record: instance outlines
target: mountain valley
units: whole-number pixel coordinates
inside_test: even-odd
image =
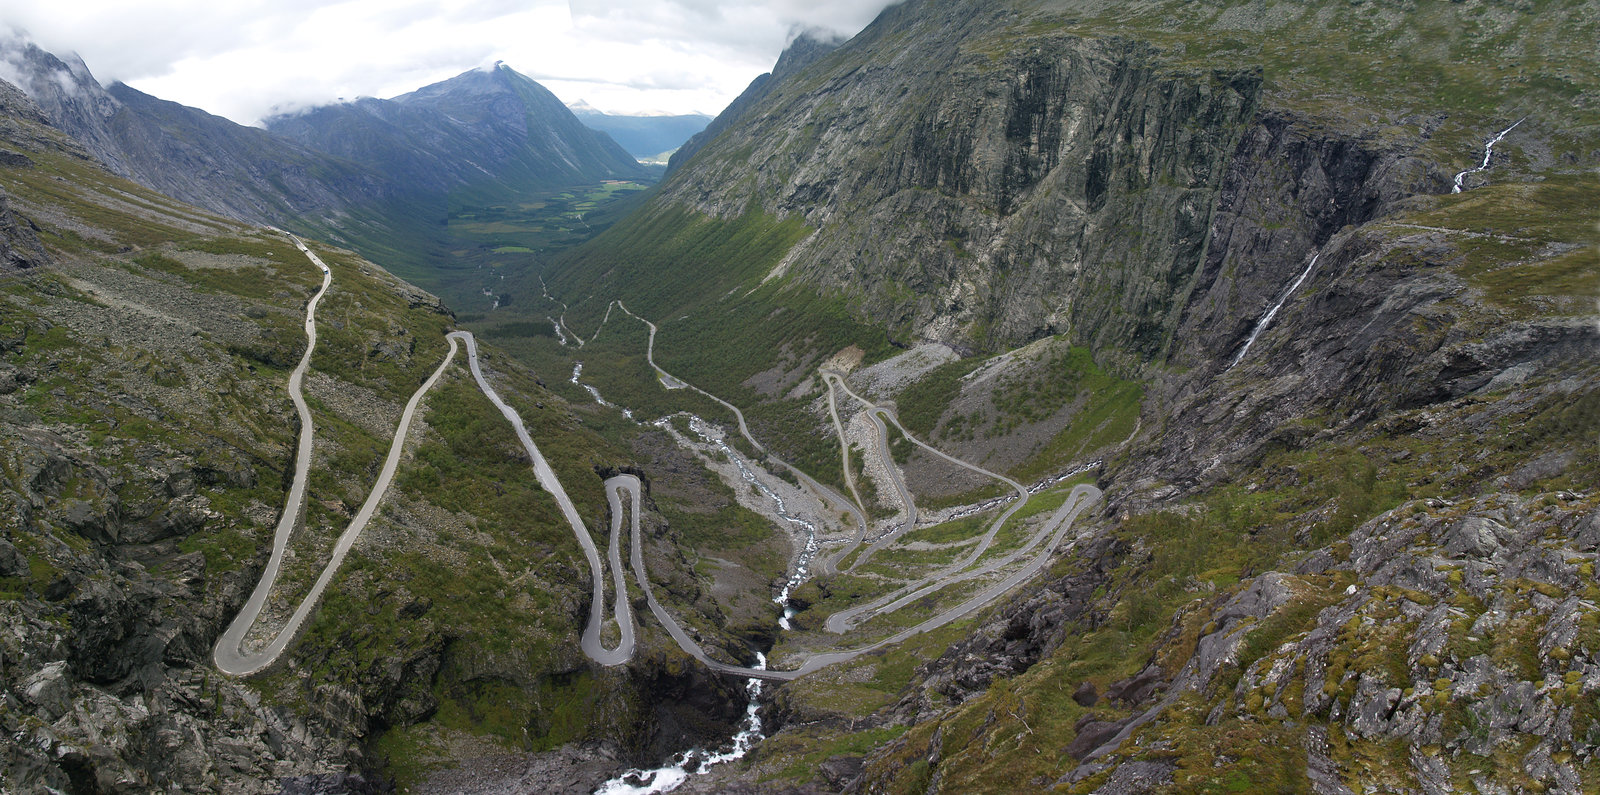
[[[10,41],[4,59],[26,85],[0,84],[0,661],[0,788],[22,792],[861,792],[1593,792],[1600,784],[1600,81],[1592,66],[1600,9],[1592,0],[1328,3],[906,0],[847,40],[802,36],[728,108],[654,171],[526,77],[501,64],[396,97],[324,106],[249,128],[115,84],[102,89],[81,61]],[[286,625],[286,648],[251,675],[226,675],[219,640],[261,582],[263,609],[236,651],[249,658]],[[372,520],[347,546],[339,539],[369,500]],[[289,617],[322,576],[304,625]]]

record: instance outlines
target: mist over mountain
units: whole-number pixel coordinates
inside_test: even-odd
[[[102,88],[79,58],[62,59],[19,37],[0,42],[0,59],[53,125],[74,137],[113,172],[183,200],[236,219],[283,224],[299,219],[348,213],[356,207],[397,197],[403,189],[350,162],[331,159],[255,128],[244,127],[206,112],[154,98],[120,83]]]
[[[76,56],[63,60],[17,35],[0,44],[0,60],[55,126],[75,137],[116,174],[231,218],[317,232],[373,252],[439,252],[446,246],[441,233],[452,194],[465,194],[486,200],[506,200],[605,179],[651,179],[653,175],[607,137],[584,126],[547,90],[505,66],[472,71],[392,100],[365,99],[270,119],[266,129],[245,127],[203,111],[152,97],[120,83],[103,88]]]

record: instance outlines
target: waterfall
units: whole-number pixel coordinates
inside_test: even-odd
[[[590,394],[599,405],[614,408],[620,408],[615,405],[604,399],[596,387],[579,381],[584,362],[578,361],[575,365],[570,382],[583,388]],[[632,420],[634,415],[631,409],[621,407],[621,412],[625,418]]]
[[[762,680],[751,678],[746,685],[748,700],[742,728],[730,739],[728,747],[722,750],[708,750],[695,747],[679,753],[662,766],[651,770],[632,769],[606,782],[596,791],[596,795],[654,795],[671,791],[687,781],[691,775],[705,771],[709,767],[740,759],[764,737],[762,722],[759,714]],[[757,670],[766,668],[766,657],[757,652]]]
[[[1274,306],[1266,312],[1258,322],[1244,344],[1229,365],[1230,369],[1239,363],[1262,332],[1269,324],[1288,299],[1310,274],[1320,256],[1319,252],[1313,255],[1309,264],[1289,286]]]
[[[1523,117],[1488,140],[1485,144],[1483,159],[1479,166],[1455,174],[1452,193],[1462,193],[1464,186],[1464,180],[1468,175],[1485,170],[1489,165],[1494,145],[1500,142],[1503,138],[1524,121],[1527,117]]]

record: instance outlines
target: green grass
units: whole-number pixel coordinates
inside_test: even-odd
[[[1396,127],[1409,114],[1442,112],[1448,115],[1442,127],[1424,145],[1427,153],[1465,169],[1480,150],[1483,137],[1537,108],[1537,123],[1547,129],[1558,152],[1579,152],[1591,147],[1593,104],[1576,101],[1580,95],[1592,95],[1597,83],[1594,71],[1583,67],[1593,56],[1574,43],[1600,33],[1600,21],[1589,6],[1568,0],[1537,0],[1515,10],[1494,5],[1465,5],[1439,0],[1424,0],[1400,9],[1362,4],[1339,6],[1292,3],[1253,6],[1236,1],[1199,9],[1173,2],[1109,7],[1097,13],[1074,7],[1071,19],[1040,18],[1030,28],[1013,32],[1011,45],[1023,44],[1028,36],[1068,32],[1089,36],[1122,35],[1146,39],[1164,50],[1166,60],[1180,69],[1208,69],[1219,63],[1262,66],[1273,99],[1317,116],[1348,119],[1380,107]],[[1241,18],[1261,24],[1260,32],[1232,24]]]
[[[1562,175],[1534,184],[1492,184],[1441,201],[1436,209],[1405,219],[1423,225],[1455,229],[1468,234],[1453,239],[1462,259],[1456,269],[1488,301],[1524,317],[1550,314],[1551,304],[1573,315],[1591,311],[1600,294],[1600,281],[1595,275],[1596,248],[1600,246],[1600,186],[1591,175]]]
[[[909,386],[895,397],[898,418],[907,429],[924,440],[932,439],[942,416],[961,391],[962,379],[987,361],[988,357],[971,357],[947,362],[931,370],[914,384]]]
[[[762,780],[787,779],[810,779],[815,773],[818,765],[831,758],[839,756],[863,756],[904,734],[906,726],[898,725],[838,734],[825,728],[783,734],[782,739],[762,748],[763,758],[780,757],[792,760],[774,776],[767,777]]]

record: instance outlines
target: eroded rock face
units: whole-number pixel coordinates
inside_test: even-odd
[[[758,107],[670,179],[662,198],[720,218],[742,213],[754,202],[772,214],[801,216],[819,232],[803,241],[780,266],[818,288],[860,295],[866,315],[893,325],[908,324],[927,339],[1004,348],[1057,332],[1147,357],[1165,350],[1205,251],[1214,198],[1257,103],[1261,79],[1256,71],[1198,75],[1164,69],[1150,46],[1125,40],[1085,40],[1057,33],[991,44],[1004,53],[994,58],[972,42],[1000,39],[1010,13],[973,3],[946,2],[888,11],[873,27],[798,77],[767,89]],[[747,162],[760,164],[750,181],[725,178]]]
[[[1130,551],[1126,543],[1102,537],[1089,543],[1078,553],[1091,562],[1085,571],[1048,583],[1003,609],[998,621],[989,622],[919,670],[919,682],[895,705],[895,715],[910,722],[923,720],[986,690],[995,679],[1022,673],[1058,647],[1077,627],[1094,625],[1105,618],[1098,613],[1093,594]],[[1096,698],[1091,687],[1085,698]]]
[[[34,269],[48,263],[49,259],[37,237],[37,227],[13,211],[9,196],[0,189],[0,274]]]

